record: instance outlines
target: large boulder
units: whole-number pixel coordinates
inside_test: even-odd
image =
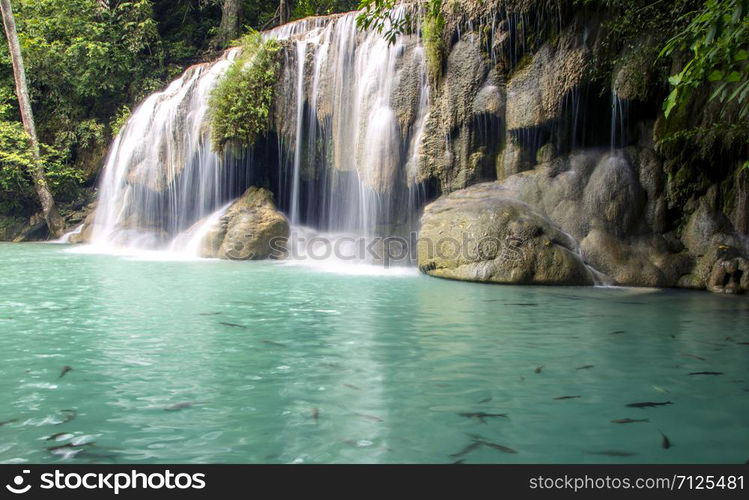
[[[592,285],[594,281],[593,273],[587,268],[578,254],[575,241],[528,205],[510,197],[500,183],[483,183],[461,190],[439,199],[425,208],[418,244],[418,265],[421,270],[432,276],[461,280],[511,284],[568,285]]]
[[[201,253],[202,257],[214,257],[233,260],[256,260],[281,257],[289,234],[289,224],[285,217],[275,206],[272,193],[265,188],[250,187],[239,199],[230,206],[215,226],[211,229],[203,240]]]
[[[69,235],[67,242],[73,244],[86,244],[91,242],[96,214],[95,209],[87,215],[78,231]]]

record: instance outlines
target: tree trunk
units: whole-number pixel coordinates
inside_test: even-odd
[[[56,208],[54,199],[49,189],[44,173],[44,169],[41,159],[38,141],[28,91],[24,67],[13,14],[11,7],[10,0],[0,0],[0,10],[2,11],[3,23],[8,43],[13,69],[17,95],[23,126],[30,140],[34,162],[31,174],[35,189],[42,207],[43,214],[51,236],[56,238],[61,236],[64,228],[64,223]]]
[[[279,0],[279,7],[278,11],[279,13],[279,25],[285,24],[289,21],[290,15],[290,11],[289,0]]]
[[[242,8],[242,4],[241,0],[223,0],[222,5],[222,16],[217,36],[212,40],[211,44],[214,49],[220,49],[225,47],[227,43],[237,38],[240,33]]]

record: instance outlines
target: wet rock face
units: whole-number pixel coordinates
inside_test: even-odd
[[[547,219],[526,204],[511,198],[503,187],[495,183],[486,183],[472,186],[446,196],[427,206],[424,213],[418,244],[418,264],[421,270],[432,276],[461,280],[511,284],[566,285],[593,285],[593,276],[577,253],[575,241]]]
[[[251,187],[233,204],[203,239],[201,253],[202,257],[215,257],[232,260],[256,260],[282,257],[286,242],[289,235],[289,225],[283,214],[276,209],[271,192],[263,188]]]
[[[451,193],[426,208],[422,221],[422,239],[429,240],[446,236],[461,242],[458,257],[442,254],[433,257],[419,249],[419,266],[428,274],[447,278],[504,283],[541,283],[578,284],[586,282],[575,263],[583,262],[602,275],[602,281],[625,286],[706,288],[717,293],[742,293],[747,290],[746,240],[736,233],[729,220],[712,206],[715,195],[702,198],[680,234],[664,231],[664,190],[659,165],[647,145],[614,152],[593,150],[561,156],[539,164],[532,170],[510,176],[503,181],[477,185]],[[465,241],[465,234],[472,238],[497,237],[505,247],[505,256],[499,259],[500,253],[478,254],[472,239]],[[508,261],[507,255],[515,255],[517,249],[510,242],[524,241],[524,259],[518,262]],[[557,271],[549,271],[545,266],[552,262]]]
[[[707,289],[713,293],[734,294],[746,293],[749,289],[749,260],[739,256],[727,256],[717,260],[714,264],[707,282]]]

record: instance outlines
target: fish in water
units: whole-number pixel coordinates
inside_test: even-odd
[[[11,419],[4,421],[0,421],[0,427],[4,426],[11,423],[18,421],[17,417],[13,419]]]
[[[596,365],[589,364],[591,365],[584,365],[576,368],[576,370],[581,370],[590,369],[594,367]]]
[[[247,329],[247,326],[239,324],[226,322],[219,322],[219,324],[230,327],[234,328],[238,328]]]
[[[69,366],[65,365],[61,370],[61,372],[59,378],[61,378],[67,374],[69,372],[73,370],[73,368]]]
[[[624,330],[618,330],[611,332],[611,334],[621,334],[627,332]]]
[[[674,404],[670,401],[664,402],[643,402],[631,403],[626,405],[627,407],[640,408],[651,408],[661,406],[670,405]]]
[[[223,314],[220,312],[205,312],[203,313],[199,313],[200,316],[210,316]]]
[[[699,372],[692,372],[688,374],[691,375],[710,375],[712,376],[723,375],[723,372],[703,371]]]
[[[181,402],[170,406],[163,408],[164,411],[177,411],[193,407],[196,403],[192,402]]]
[[[356,390],[361,390],[360,388],[352,384],[351,384],[346,383],[342,385],[344,386],[351,389]]]
[[[638,423],[642,423],[649,422],[649,419],[639,419],[624,418],[620,419],[616,419],[611,421],[612,423],[621,424]]]
[[[384,420],[378,417],[377,416],[364,414],[356,413],[356,416],[372,421],[377,422],[384,422]]]
[[[45,441],[57,441],[69,438],[69,437],[73,437],[73,434],[71,434],[67,432],[61,432],[53,434],[45,439],[47,440]]]
[[[479,445],[484,446],[500,451],[507,453],[514,454],[518,453],[517,451],[511,448],[488,441],[487,439],[479,435],[468,433],[470,434],[466,434],[472,439],[474,443],[478,443]]]
[[[492,449],[504,452],[505,453],[514,454],[519,453],[515,450],[511,448],[501,445],[494,443],[493,443],[486,441],[477,441],[481,444]]]
[[[478,419],[482,423],[486,423],[485,419],[488,418],[500,417],[507,418],[507,414],[500,414],[480,412],[464,412],[459,414],[459,416],[470,418],[474,418]]]
[[[319,409],[317,408],[313,408],[312,411],[312,417],[317,423],[319,416]]]
[[[672,446],[670,441],[666,435],[659,429],[659,431],[662,436],[662,448],[667,449],[668,449]]]
[[[77,410],[71,409],[64,409],[59,412],[63,414],[63,421],[56,425],[60,425],[71,421],[77,417]]]
[[[509,303],[506,305],[521,306],[536,306],[539,304],[535,303]]]
[[[635,453],[625,451],[615,450],[602,450],[604,451],[599,451],[587,452],[595,455],[600,455],[614,457],[628,457],[636,455]]]
[[[536,367],[534,371],[536,374],[540,374],[545,366],[546,365],[542,365],[537,367]]]
[[[705,358],[695,355],[693,354],[685,353],[684,352],[683,357],[687,357],[699,360],[705,361]]]
[[[482,446],[481,442],[474,440],[464,448],[460,451],[453,454],[449,455],[450,458],[459,458],[466,455]]]
[[[669,393],[670,391],[661,387],[653,385],[652,388],[656,391],[662,393]]]
[[[487,403],[491,401],[492,401],[492,397],[488,397],[488,398],[483,399],[478,402],[478,404],[482,404]]]
[[[554,400],[558,400],[577,399],[582,397],[579,395],[574,395],[572,396],[562,396],[553,398]]]
[[[281,347],[287,347],[287,345],[282,343],[277,342],[265,339],[263,339],[262,342],[266,344]]]
[[[90,446],[94,444],[94,442],[88,442],[84,443],[78,444],[69,443],[53,446],[48,447],[47,450],[52,452],[57,451],[68,451],[79,450],[86,446]]]

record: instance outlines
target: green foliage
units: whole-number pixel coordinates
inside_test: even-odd
[[[227,145],[243,147],[252,145],[256,139],[268,130],[274,88],[280,65],[278,57],[280,46],[276,40],[263,40],[259,33],[253,31],[244,36],[240,41],[242,52],[218,82],[210,97],[209,103],[213,148],[218,151],[223,151]]]
[[[110,124],[111,129],[113,135],[117,135],[130,117],[131,115],[131,110],[127,105],[122,105],[117,112]]]
[[[6,121],[0,121],[0,213],[4,214],[34,210],[36,206],[36,197],[29,172],[35,166],[29,140],[20,122]],[[55,197],[64,201],[73,197],[78,192],[78,186],[82,179],[79,170],[65,163],[60,151],[42,144],[42,160],[50,187]]]
[[[399,15],[394,9],[398,3],[398,0],[361,0],[359,7],[362,11],[357,17],[357,26],[363,30],[372,29],[382,34],[389,44],[394,44],[398,35],[406,32],[410,29],[411,21],[409,14]]]
[[[670,55],[688,49],[691,56],[679,73],[672,75],[669,79],[672,89],[664,104],[664,112],[667,117],[678,107],[684,105],[689,99],[693,90],[704,85],[714,85],[710,99],[718,98],[721,103],[735,102],[739,107],[739,119],[749,118],[749,40],[749,0],[707,0],[701,10],[686,15],[690,20],[688,26],[669,41],[661,52],[661,56]]]
[[[355,9],[357,5],[357,0],[298,0],[294,3],[292,19],[299,19],[310,16],[321,15],[326,15],[338,12],[350,11]]]
[[[444,56],[444,44],[443,33],[445,25],[445,21],[441,11],[441,6],[442,0],[429,0],[427,4],[426,10],[422,26],[422,38],[424,46],[428,72],[432,81],[437,81],[441,75]]]

